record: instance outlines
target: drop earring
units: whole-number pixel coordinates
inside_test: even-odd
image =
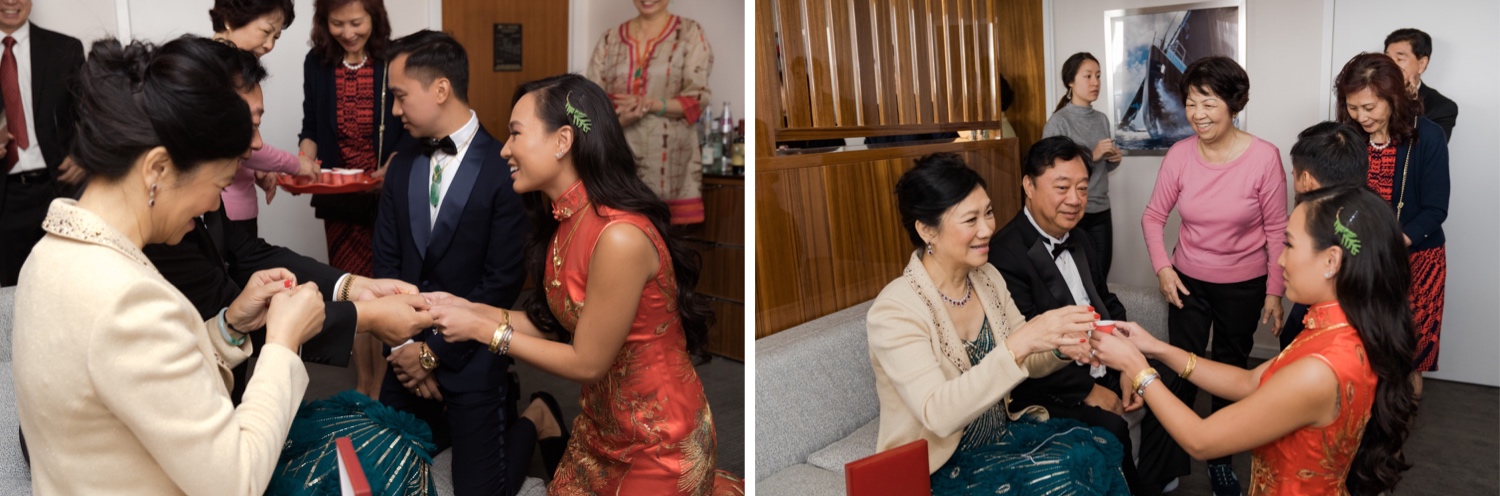
[[[933,245],[930,243],[928,243],[926,249],[926,254],[928,255],[932,255],[933,253]]]
[[[154,207],[155,200],[155,196],[157,191],[157,184],[153,184],[150,189],[148,203],[148,207]]]

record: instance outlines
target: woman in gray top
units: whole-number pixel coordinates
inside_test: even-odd
[[[1092,104],[1099,98],[1101,73],[1097,58],[1086,52],[1078,52],[1067,59],[1062,68],[1062,79],[1068,90],[1057,106],[1044,128],[1042,137],[1067,136],[1090,152],[1092,174],[1088,183],[1088,200],[1084,215],[1079,224],[1089,235],[1096,255],[1093,259],[1101,261],[1103,273],[1108,277],[1112,256],[1112,222],[1110,208],[1108,174],[1120,165],[1121,153],[1111,140],[1110,123],[1106,114],[1093,109]]]

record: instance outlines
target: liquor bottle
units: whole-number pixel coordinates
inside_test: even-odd
[[[723,110],[721,116],[721,123],[720,142],[719,146],[720,154],[718,158],[719,170],[721,174],[729,174],[730,170],[730,158],[735,131],[733,127],[733,119],[731,110],[727,101],[723,104]]]
[[[715,136],[716,125],[711,112],[711,105],[704,105],[702,114],[697,124],[697,128],[700,145],[700,163],[704,174],[711,174],[715,172],[715,167],[713,145],[717,140]]]
[[[740,119],[737,124],[736,136],[733,142],[731,158],[732,174],[738,176],[744,175],[745,155],[744,120]]]

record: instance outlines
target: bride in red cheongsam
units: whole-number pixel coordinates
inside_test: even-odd
[[[472,340],[489,344],[492,352],[508,355],[551,373],[583,384],[580,415],[572,425],[572,436],[549,488],[549,495],[604,494],[700,495],[743,494],[743,481],[716,468],[716,436],[711,413],[692,360],[703,353],[711,310],[693,290],[699,274],[689,250],[663,235],[670,218],[668,208],[635,174],[633,156],[604,90],[579,75],[563,75],[522,85],[515,93],[508,140],[501,154],[511,164],[515,191],[545,193],[550,209],[533,196],[528,205],[537,232],[527,247],[527,268],[544,289],[545,301],[534,299],[522,313],[475,304],[447,294],[431,295],[436,324],[449,341]]]

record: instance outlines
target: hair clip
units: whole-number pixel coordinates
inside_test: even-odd
[[[565,112],[570,116],[573,126],[583,133],[588,133],[591,128],[591,122],[587,114],[571,105],[571,93],[569,93],[565,100]]]
[[[1335,233],[1340,236],[1340,243],[1343,248],[1350,252],[1351,256],[1358,254],[1361,244],[1356,233],[1342,223],[1339,218],[1342,211],[1342,207],[1336,212],[1334,225]],[[1355,211],[1350,220],[1351,224],[1357,216],[1358,211]]]

